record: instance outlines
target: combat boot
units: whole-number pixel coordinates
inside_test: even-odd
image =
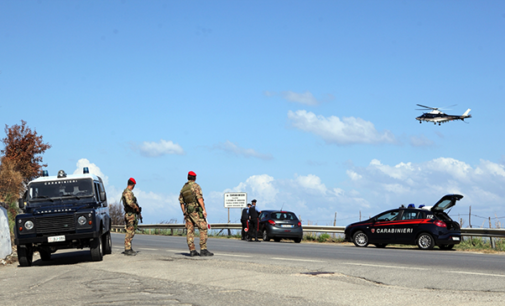
[[[127,250],[125,250],[124,255],[129,256],[136,256],[137,254],[137,252],[135,252],[131,249]]]
[[[201,250],[201,256],[212,256],[215,254],[213,253],[212,253],[206,249],[202,249],[204,250]]]
[[[200,255],[196,250],[192,250],[192,252],[191,250],[189,256],[192,257],[196,256],[200,256]]]

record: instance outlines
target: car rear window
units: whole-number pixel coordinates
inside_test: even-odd
[[[295,214],[293,213],[281,212],[283,213],[280,212],[276,213],[272,213],[271,215],[271,219],[274,220],[297,220],[297,218]]]

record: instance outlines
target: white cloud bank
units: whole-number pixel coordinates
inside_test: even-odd
[[[88,167],[90,175],[91,174],[93,174],[102,178],[104,185],[107,186],[108,184],[108,177],[104,175],[100,169],[96,164],[92,163],[87,159],[85,158],[80,158],[76,164],[76,169],[73,174],[83,174],[83,169],[84,167]]]
[[[280,93],[281,97],[287,101],[306,105],[313,106],[319,105],[323,102],[330,101],[334,99],[334,95],[328,94],[325,98],[317,100],[311,92],[307,91],[303,93],[298,93],[291,91],[284,91]],[[278,93],[270,91],[265,91],[264,94],[268,97],[279,95]]]
[[[182,155],[185,153],[181,146],[172,142],[173,141],[167,141],[162,139],[158,142],[143,142],[138,148],[142,156],[149,157],[156,157],[173,154]]]
[[[248,158],[253,157],[251,158],[256,158],[266,160],[272,160],[273,158],[271,154],[263,154],[258,152],[253,149],[247,149],[240,147],[234,143],[229,141],[224,142],[214,146],[214,148],[217,149],[230,153],[234,154],[238,156],[242,156]]]
[[[360,118],[350,117],[345,117],[341,119],[335,116],[326,117],[302,110],[288,112],[288,118],[291,122],[292,126],[301,130],[312,133],[319,136],[328,143],[340,145],[359,144],[370,144],[397,143],[393,134],[387,130],[381,133],[376,130],[373,123],[364,120]]]
[[[403,203],[428,204],[432,205],[445,194],[455,193],[464,195],[464,199],[453,209],[461,211],[471,205],[473,211],[479,210],[483,215],[492,217],[496,214],[505,215],[503,205],[505,197],[505,166],[485,160],[480,160],[479,165],[473,166],[453,158],[440,157],[423,163],[399,163],[393,166],[383,164],[378,160],[373,159],[367,167],[358,167],[348,170],[347,174],[354,188],[362,190],[366,197],[373,198],[378,205],[398,205]]]

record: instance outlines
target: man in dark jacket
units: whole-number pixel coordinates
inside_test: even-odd
[[[256,199],[252,200],[252,205],[249,209],[249,230],[248,234],[249,238],[249,241],[254,241],[252,240],[253,236],[255,238],[254,242],[259,242],[258,237],[257,239],[258,223],[258,217],[259,213],[256,209]]]
[[[241,219],[242,229],[242,239],[240,240],[247,240],[248,235],[246,231],[245,230],[247,227],[248,215],[248,211],[252,204],[248,203],[246,209],[245,207],[242,211]]]

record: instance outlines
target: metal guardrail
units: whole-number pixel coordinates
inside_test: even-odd
[[[462,236],[486,237],[491,238],[505,238],[505,229],[497,229],[475,228],[462,228],[461,231]],[[316,232],[335,233],[339,233],[344,234],[345,226],[332,226],[310,225],[302,225],[304,232]],[[138,227],[140,229],[185,229],[185,224],[139,224]],[[212,229],[220,229],[241,230],[242,228],[240,223],[216,223],[210,224]],[[112,228],[117,229],[124,229],[124,225],[113,225]]]

